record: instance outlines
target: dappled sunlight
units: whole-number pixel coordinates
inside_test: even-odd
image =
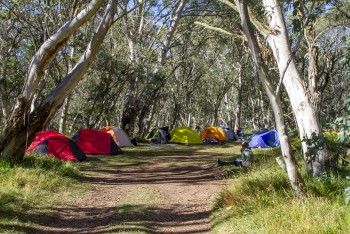
[[[89,191],[66,200],[51,207],[32,208],[36,213],[24,212],[26,215],[15,214],[11,217],[17,217],[18,223],[7,222],[3,230],[12,229],[32,233],[113,233],[117,232],[130,233],[210,233],[210,218],[211,210],[210,205],[217,192],[225,183],[224,179],[228,177],[217,165],[217,158],[227,159],[234,156],[235,152],[239,152],[240,143],[228,143],[223,145],[212,146],[208,145],[197,146],[179,145],[151,149],[147,149],[142,146],[126,149],[123,154],[114,156],[106,155],[100,155],[88,156],[88,160],[78,164],[82,173],[78,179]]]

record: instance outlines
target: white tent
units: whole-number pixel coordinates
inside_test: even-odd
[[[120,128],[112,126],[108,126],[101,129],[99,130],[102,131],[106,132],[110,134],[112,134],[111,135],[119,147],[132,147],[134,146],[131,142],[126,133]]]

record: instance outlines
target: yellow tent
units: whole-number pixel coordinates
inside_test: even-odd
[[[170,133],[171,137],[171,138],[170,142],[174,143],[191,144],[202,144],[202,141],[198,134],[193,130],[187,127],[184,126],[173,129]]]
[[[200,136],[202,140],[209,138],[215,139],[214,138],[224,141],[228,140],[226,135],[223,130],[219,128],[214,126],[211,126],[205,129],[201,132]]]

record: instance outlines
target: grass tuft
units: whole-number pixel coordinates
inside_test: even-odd
[[[78,191],[77,180],[80,174],[79,168],[71,162],[60,161],[55,159],[50,158],[38,157],[33,155],[25,158],[21,164],[11,164],[5,161],[0,161],[0,223],[5,224],[7,219],[12,219],[29,209],[33,208],[48,207],[57,201],[65,199],[64,195]],[[55,195],[59,193],[59,197]]]

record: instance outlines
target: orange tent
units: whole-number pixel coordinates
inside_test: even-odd
[[[219,128],[214,126],[211,126],[203,130],[200,134],[201,139],[203,140],[209,138],[215,139],[214,138],[224,141],[228,140],[226,135],[223,130]]]

